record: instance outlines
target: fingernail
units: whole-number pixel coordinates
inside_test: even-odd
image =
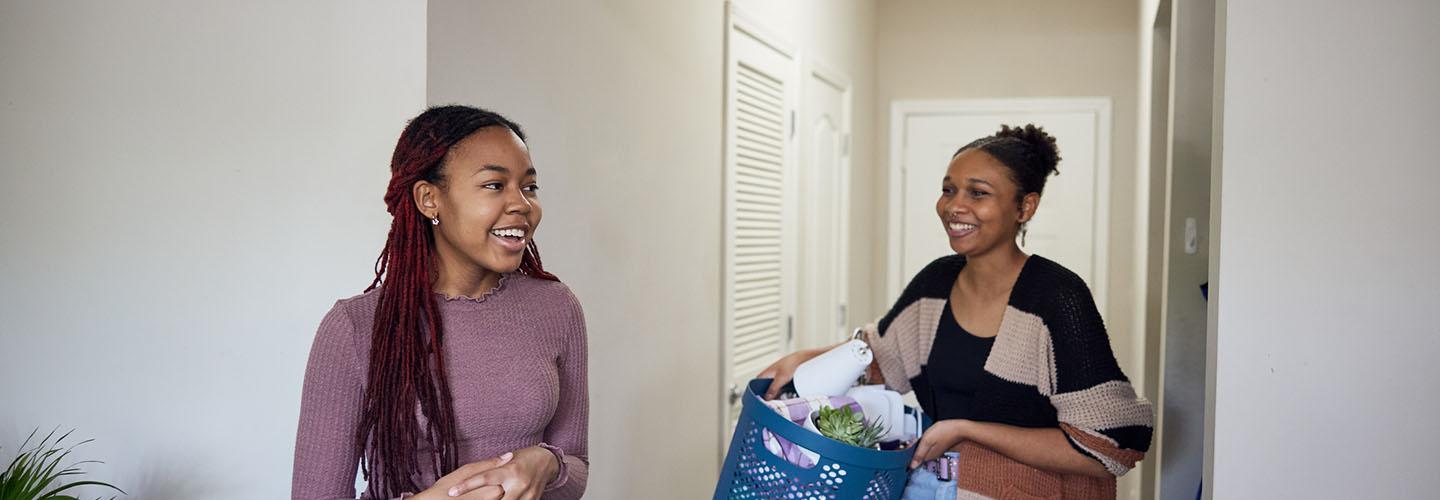
[[[457,487],[452,487],[448,492],[448,496],[453,497],[454,497],[458,496],[459,492],[459,488]]]
[[[500,457],[502,460],[507,461],[513,458],[513,453],[511,452],[507,452]]]

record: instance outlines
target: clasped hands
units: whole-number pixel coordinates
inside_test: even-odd
[[[537,446],[532,446],[493,458],[464,465],[436,481],[432,487],[410,498],[417,500],[538,500],[546,486],[556,478],[560,465],[555,454],[548,450]]]

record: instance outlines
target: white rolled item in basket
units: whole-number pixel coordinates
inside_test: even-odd
[[[802,397],[833,396],[843,396],[856,382],[873,360],[873,355],[865,341],[854,339],[828,351],[798,366],[792,378],[797,394]]]
[[[883,423],[887,433],[881,437],[880,442],[895,441],[908,441],[914,438],[916,433],[913,425],[907,425],[905,411],[905,407],[902,396],[897,392],[886,389],[884,385],[867,385],[854,387],[848,390],[846,395],[856,401],[861,407],[867,421]]]

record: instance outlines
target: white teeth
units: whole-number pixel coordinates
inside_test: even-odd
[[[504,237],[523,238],[525,234],[524,230],[516,228],[512,228],[508,229],[496,229],[491,231],[492,234],[497,236]]]
[[[975,228],[976,226],[971,224],[957,223],[952,222],[948,226],[950,230],[957,231],[967,231]]]

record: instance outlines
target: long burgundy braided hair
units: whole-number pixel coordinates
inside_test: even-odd
[[[418,492],[429,486],[414,484],[421,467],[416,453],[422,440],[430,445],[436,477],[458,468],[456,429],[443,352],[443,327],[432,288],[435,266],[433,226],[415,206],[412,186],[421,179],[443,186],[445,156],[457,142],[485,127],[503,126],[525,141],[521,127],[496,113],[472,107],[454,105],[430,108],[411,121],[398,140],[391,163],[392,176],[384,200],[393,220],[385,246],[376,262],[374,279],[366,291],[379,288],[379,303],[375,313],[366,387],[354,446],[362,458],[362,470],[372,497],[393,498],[404,492]],[[559,280],[544,269],[533,238],[528,244],[519,269],[522,274],[548,280]]]

